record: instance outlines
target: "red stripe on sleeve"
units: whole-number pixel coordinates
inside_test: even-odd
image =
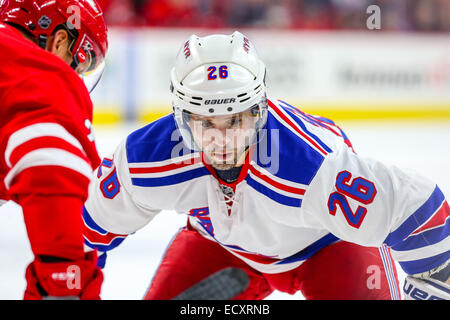
[[[129,172],[132,174],[137,174],[154,173],[168,171],[188,166],[199,163],[202,161],[201,157],[195,157],[197,158],[192,158],[184,160],[184,161],[173,163],[167,165],[154,167],[136,168],[129,168]]]
[[[289,192],[300,195],[304,195],[305,193],[305,189],[302,189],[284,185],[271,179],[266,175],[263,174],[258,171],[252,166],[250,166],[250,170],[254,175],[268,183],[280,189],[281,190]]]
[[[124,238],[128,236],[126,235],[116,234],[108,232],[109,233],[103,234],[91,229],[85,224],[84,226],[84,230],[83,230],[85,238],[90,242],[94,244],[96,244],[109,245],[115,238],[119,237]]]
[[[444,201],[441,207],[434,214],[431,219],[419,228],[414,231],[411,235],[414,235],[420,233],[424,231],[438,227],[445,224],[447,218],[449,217],[450,213],[450,208],[447,202],[448,201]]]

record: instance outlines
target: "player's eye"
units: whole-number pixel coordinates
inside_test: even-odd
[[[202,120],[201,123],[202,127],[205,128],[209,128],[213,127],[213,125],[211,121],[207,120]]]
[[[253,106],[249,111],[250,115],[254,117],[258,116],[259,114],[259,107],[257,104]]]
[[[232,117],[229,121],[229,126],[231,127],[235,127],[241,124],[242,121],[241,116],[242,115],[236,115]]]

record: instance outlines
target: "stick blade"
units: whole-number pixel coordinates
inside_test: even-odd
[[[242,269],[229,267],[231,268],[223,269],[215,273],[199,282],[172,299],[173,300],[230,300],[246,290],[250,281],[248,274]]]

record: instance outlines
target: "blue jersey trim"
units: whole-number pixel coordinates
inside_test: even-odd
[[[286,264],[294,262],[301,261],[305,260],[309,258],[317,252],[323,248],[339,240],[340,239],[336,237],[330,233],[315,242],[299,252],[289,257],[282,259],[282,261],[275,263],[278,264]]]
[[[257,165],[277,177],[300,184],[309,185],[319,170],[325,158],[324,156],[289,129],[282,124],[269,112],[263,136],[259,135],[259,141],[254,151],[253,159]]]
[[[430,230],[424,231],[419,234],[415,235],[409,237],[403,241],[391,247],[393,250],[400,251],[404,251],[416,249],[435,244],[443,240],[448,236],[450,227],[450,219],[447,219],[445,224],[443,226],[435,228]]]
[[[157,187],[173,185],[188,181],[197,178],[207,175],[210,175],[210,173],[204,166],[199,168],[188,171],[176,174],[170,176],[154,178],[132,178],[132,184],[136,186],[143,187]]]
[[[295,110],[301,113],[298,109],[291,105],[285,102],[280,100],[280,102],[285,105],[279,105],[290,114],[292,119],[299,125],[305,133],[313,139],[324,149],[329,153],[333,153],[333,150],[329,147],[317,136],[307,129],[307,128],[301,119],[294,113],[293,114],[293,110]],[[320,126],[324,127],[323,126],[320,122],[315,122]],[[331,120],[326,119],[329,121]]]
[[[94,230],[99,233],[103,235],[107,234],[108,232],[100,227],[92,218],[85,207],[83,207],[83,219],[86,224],[90,229]]]
[[[247,184],[260,193],[266,196],[270,199],[274,201],[287,206],[296,207],[301,207],[302,200],[300,199],[289,197],[278,193],[270,189],[253,179],[252,179],[249,174],[245,179],[247,182]]]
[[[84,243],[91,248],[96,249],[100,251],[108,251],[113,249],[120,245],[125,239],[125,237],[119,237],[114,239],[113,239],[110,244],[106,245],[94,243],[89,242],[87,239],[84,239]]]
[[[113,239],[109,245],[98,244],[89,242],[85,237],[84,242],[84,243],[91,248],[96,249],[100,251],[107,251],[112,249],[116,247],[121,244],[121,242],[126,238],[124,237],[120,237]],[[90,215],[85,207],[83,207],[83,219],[86,225],[91,229],[102,235],[106,235],[108,232],[96,224],[95,222]]]
[[[421,273],[425,272],[442,265],[450,258],[450,250],[443,253],[432,257],[411,261],[399,261],[400,265],[405,272],[409,274],[414,274]]]
[[[164,161],[181,156],[196,153],[188,148],[187,148],[176,125],[172,113],[153,122],[142,128],[135,131],[128,136],[126,142],[127,159],[129,163],[154,162]]]
[[[436,186],[433,192],[427,201],[409,217],[395,230],[389,234],[384,243],[391,247],[394,246],[406,238],[418,228],[426,222],[436,211],[442,204],[445,198],[441,190]]]
[[[97,266],[102,269],[105,267],[107,256],[107,252],[104,252],[98,255]]]

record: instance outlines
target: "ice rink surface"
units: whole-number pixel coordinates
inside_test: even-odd
[[[450,197],[450,123],[434,121],[413,123],[409,122],[383,122],[379,122],[339,123],[352,142],[357,153],[363,156],[375,158],[389,164],[414,170],[436,182],[447,197]],[[102,291],[102,299],[142,299],[168,243],[176,231],[185,224],[186,216],[180,216],[172,212],[162,212],[148,225],[124,241],[123,244],[108,254],[107,264],[104,270],[105,278]],[[20,208],[10,202],[0,208],[0,300],[21,299],[25,286],[24,274],[26,266],[32,259]],[[107,156],[127,134],[138,128],[138,124],[109,128],[96,128],[97,145],[101,156]],[[290,295],[275,291],[268,299],[286,300],[291,299],[303,299],[301,293]],[[401,285],[405,274],[398,268]]]

